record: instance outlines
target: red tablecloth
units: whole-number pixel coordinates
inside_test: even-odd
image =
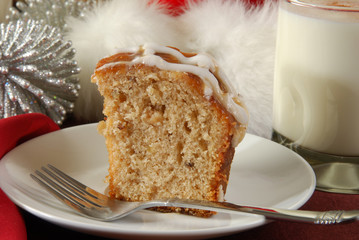
[[[228,239],[257,240],[263,239],[270,240],[327,240],[332,240],[336,239],[345,240],[350,240],[359,239],[359,222],[357,222],[339,225],[315,225],[303,223],[297,223],[280,221],[276,221],[261,227],[245,232],[239,234]],[[352,209],[359,209],[359,195],[353,195],[330,193],[318,191],[315,191],[311,198],[301,209],[306,210],[318,210],[323,211],[337,209],[347,210]]]

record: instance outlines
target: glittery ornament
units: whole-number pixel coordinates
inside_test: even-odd
[[[57,29],[47,25],[43,25],[34,20],[29,20],[25,21],[20,20],[12,22],[0,24],[0,118],[4,118],[25,113],[38,112],[45,114],[52,118],[57,124],[61,125],[67,114],[73,111],[75,101],[78,95],[79,87],[79,80],[76,75],[80,70],[76,61],[72,60],[75,55],[75,51],[71,46],[71,42],[63,40],[61,35]]]
[[[7,21],[12,21],[20,19],[25,20],[33,19],[40,21],[44,24],[56,27],[62,32],[66,32],[68,30],[68,26],[66,22],[66,18],[70,16],[78,18],[83,18],[85,12],[93,7],[97,2],[96,0],[78,1],[80,0],[26,0],[16,2],[16,8],[13,7],[9,9],[10,13],[6,17]]]

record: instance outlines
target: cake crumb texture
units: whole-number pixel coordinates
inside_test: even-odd
[[[172,198],[223,201],[229,176],[231,162],[234,154],[234,148],[232,140],[235,129],[241,128],[240,124],[234,118],[215,98],[204,95],[204,85],[199,77],[187,72],[162,70],[156,67],[142,64],[114,64],[105,68],[98,68],[92,78],[97,84],[100,92],[104,99],[104,113],[107,119],[99,123],[98,128],[101,134],[105,136],[107,148],[109,153],[109,195],[115,198],[128,201],[141,201],[153,199],[163,199]],[[156,208],[161,211],[172,211],[205,217],[211,216],[213,212],[199,210],[176,208]]]

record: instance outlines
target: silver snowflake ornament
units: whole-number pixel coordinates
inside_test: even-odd
[[[40,21],[44,24],[56,27],[62,32],[66,32],[68,30],[68,26],[66,22],[67,17],[84,18],[84,13],[93,8],[94,4],[97,4],[97,0],[77,1],[79,0],[25,0],[23,1],[16,1],[16,8],[12,7],[9,9],[9,13],[6,17],[7,21],[12,21],[20,19],[25,20],[33,19]]]
[[[72,112],[80,88],[78,74],[80,70],[77,64],[73,59],[75,55],[75,51],[71,46],[71,42],[63,40],[62,36],[57,29],[34,20],[29,20],[25,21],[19,20],[0,24],[0,118],[4,118],[25,113],[37,112],[45,114],[52,118],[57,124],[61,125],[68,114]]]

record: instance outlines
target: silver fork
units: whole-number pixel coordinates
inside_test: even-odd
[[[49,192],[68,206],[75,210],[85,217],[102,221],[112,221],[126,216],[139,210],[155,207],[177,207],[198,209],[230,213],[248,213],[262,215],[269,219],[276,219],[298,221],[319,224],[332,224],[359,220],[359,210],[342,211],[344,210],[322,211],[288,210],[284,209],[268,208],[249,206],[242,206],[227,202],[215,202],[196,200],[173,199],[138,202],[128,202],[112,199],[94,190],[79,182],[53,166],[49,165],[46,167],[41,167],[42,171],[36,170],[34,173],[29,175]]]

